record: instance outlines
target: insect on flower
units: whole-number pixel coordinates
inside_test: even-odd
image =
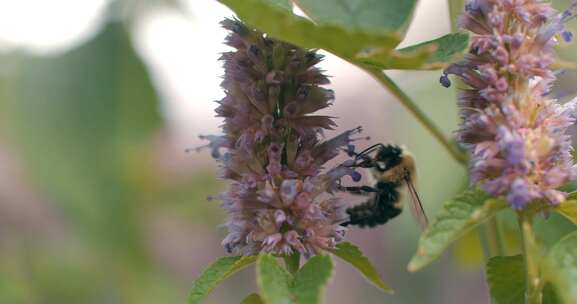
[[[282,255],[288,255],[298,252],[308,257],[335,247],[337,243],[343,240],[346,228],[340,225],[347,218],[345,202],[335,195],[335,189],[340,179],[348,175],[355,181],[361,178],[354,168],[337,164],[333,167],[326,164],[355,140],[354,135],[363,131],[360,127],[349,130],[329,139],[323,138],[324,130],[333,130],[336,126],[332,117],[313,114],[332,105],[334,95],[332,91],[323,87],[329,80],[316,65],[323,58],[313,50],[308,50],[271,38],[237,20],[227,19],[221,23],[230,33],[225,43],[234,49],[223,54],[221,59],[224,63],[225,74],[222,84],[226,96],[217,102],[216,115],[223,118],[222,135],[204,136],[210,143],[204,147],[212,149],[212,155],[221,165],[221,177],[230,180],[229,189],[216,197],[230,216],[226,226],[229,233],[222,242],[227,252],[248,255],[266,252]]]
[[[384,224],[399,215],[402,211],[401,197],[399,192],[399,188],[406,186],[410,195],[412,214],[423,230],[427,225],[428,221],[419,196],[415,188],[416,171],[414,158],[400,147],[395,145],[374,144],[358,154],[351,150],[349,154],[356,157],[350,167],[370,169],[375,182],[374,186],[340,186],[340,190],[355,194],[369,197],[367,201],[346,210],[349,216],[349,220],[341,225],[345,226],[352,225],[363,227],[373,227]]]

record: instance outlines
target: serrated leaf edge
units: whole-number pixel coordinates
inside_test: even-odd
[[[256,256],[238,256],[234,257],[229,256],[219,257],[207,266],[193,282],[190,292],[188,296],[188,304],[195,304],[200,303],[201,300],[208,295],[223,281],[235,273],[256,262],[257,258]],[[226,258],[238,258],[217,282],[215,285],[208,289],[206,291],[198,300],[193,301],[193,297],[195,294],[193,293],[195,285],[198,281],[201,278],[218,262]]]
[[[346,263],[349,264],[360,273],[362,277],[366,279],[368,282],[384,292],[391,294],[394,294],[394,290],[386,284],[370,260],[362,251],[359,247],[354,244],[350,242],[342,242],[336,246],[350,246],[353,250],[357,250],[359,253],[359,258],[365,260],[372,269],[377,279],[377,283],[367,275],[360,269],[355,265],[344,258],[340,256],[336,253],[336,249],[329,249],[328,251]]]
[[[490,198],[485,200],[481,208],[475,209],[463,226],[467,226],[477,218],[481,217],[484,214],[493,209],[495,209],[494,214],[487,216],[483,220],[472,226],[462,230],[453,236],[450,241],[444,243],[439,252],[433,255],[426,262],[418,264],[417,262],[419,258],[426,255],[422,243],[425,237],[429,234],[431,229],[440,221],[439,217],[436,217],[434,222],[426,229],[419,240],[417,251],[411,259],[407,268],[411,272],[415,272],[423,268],[431,263],[439,257],[453,243],[467,233],[476,227],[484,223],[488,220],[495,216],[497,212],[505,208],[506,204],[502,199]],[[451,200],[459,201],[458,198],[466,194],[462,193]],[[446,210],[444,205],[440,215]]]

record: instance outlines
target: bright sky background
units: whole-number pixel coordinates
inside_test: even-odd
[[[133,42],[151,70],[153,79],[163,101],[163,111],[167,117],[171,131],[175,138],[187,145],[199,144],[192,134],[217,132],[218,120],[213,117],[214,101],[221,98],[223,94],[220,88],[221,63],[217,61],[220,52],[227,49],[221,44],[226,34],[217,23],[232,12],[214,0],[183,0],[188,11],[184,13],[165,8],[152,10],[137,21],[133,29]],[[0,0],[0,51],[4,51],[22,48],[30,52],[47,55],[62,52],[90,38],[102,22],[102,13],[106,6],[108,0]],[[446,0],[422,0],[420,4],[404,45],[433,38],[449,32],[449,24],[438,20],[448,20]],[[333,86],[346,95],[346,89],[371,81],[366,75],[337,58],[329,56],[322,65],[333,77]]]

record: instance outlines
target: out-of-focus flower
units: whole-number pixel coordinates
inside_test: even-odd
[[[460,26],[472,32],[472,41],[469,52],[463,61],[452,65],[446,69],[440,81],[445,87],[450,85],[447,74],[458,75],[468,87],[459,93],[459,104],[463,121],[458,132],[458,140],[472,151],[471,174],[473,183],[480,183],[487,192],[495,196],[504,195],[513,209],[522,209],[534,201],[544,201],[556,205],[565,199],[566,194],[557,190],[560,186],[577,177],[577,172],[572,160],[570,139],[565,130],[575,122],[577,99],[563,105],[547,96],[555,76],[550,66],[555,60],[554,46],[558,43],[558,37],[570,42],[572,36],[563,25],[573,17],[577,2],[573,3],[569,9],[557,15],[548,2],[536,0],[474,0],[468,2],[465,12],[459,20]]]
[[[226,74],[222,83],[226,95],[219,103],[215,113],[224,119],[222,136],[206,136],[213,155],[221,165],[222,177],[231,180],[230,188],[218,197],[229,214],[228,233],[222,244],[228,251],[248,255],[264,252],[287,255],[296,251],[308,256],[319,253],[323,249],[333,248],[343,237],[346,229],[340,225],[347,217],[344,204],[331,194],[342,176],[349,175],[358,180],[358,173],[351,168],[341,165],[328,169],[322,167],[352,142],[351,136],[360,132],[360,128],[347,131],[329,140],[321,140],[322,131],[336,126],[331,117],[316,115],[312,113],[329,106],[333,100],[333,92],[319,86],[329,82],[319,69],[314,66],[323,58],[311,50],[307,50],[268,37],[236,20],[226,20],[222,22],[223,27],[231,31],[225,43],[237,50],[222,54]]]

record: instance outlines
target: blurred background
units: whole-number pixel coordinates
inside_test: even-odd
[[[213,0],[0,0],[0,303],[184,303],[193,279],[215,258],[226,254],[222,247],[224,212],[206,198],[219,192],[227,185],[215,178],[216,166],[207,153],[186,153],[185,149],[202,145],[197,135],[218,133],[219,119],[214,118],[215,102],[224,95],[219,87],[222,70],[217,58],[227,48],[221,44],[226,34],[218,25],[224,17],[232,17],[232,12]],[[337,271],[327,291],[326,303],[488,303],[489,297],[482,270],[482,249],[476,232],[465,237],[436,263],[415,275],[405,270],[420,233],[407,211],[392,223],[378,229],[349,231],[348,238],[359,245],[376,265],[387,283],[396,290],[395,296],[385,295],[365,282],[356,271],[337,261]],[[324,114],[338,117],[338,132],[362,124],[374,142],[392,142],[405,145],[417,157],[420,193],[431,218],[448,198],[467,185],[465,172],[387,92],[361,71],[330,54],[321,65],[332,78],[331,88],[336,91],[336,104]],[[440,72],[391,71],[391,75],[449,135],[458,124],[454,90],[437,85]],[[451,31],[447,0],[421,0],[404,45],[434,38]],[[256,289],[251,266],[224,282],[205,303],[235,303]],[[558,225],[540,225],[540,234],[551,243],[574,227],[564,220],[553,216]],[[568,71],[562,75],[555,93],[564,99],[575,94],[576,72]],[[561,47],[565,60],[577,61],[577,45]],[[506,234],[514,235],[515,226],[506,213],[502,218]],[[518,250],[514,236],[508,237],[511,254]],[[553,1],[560,9],[569,1]]]

